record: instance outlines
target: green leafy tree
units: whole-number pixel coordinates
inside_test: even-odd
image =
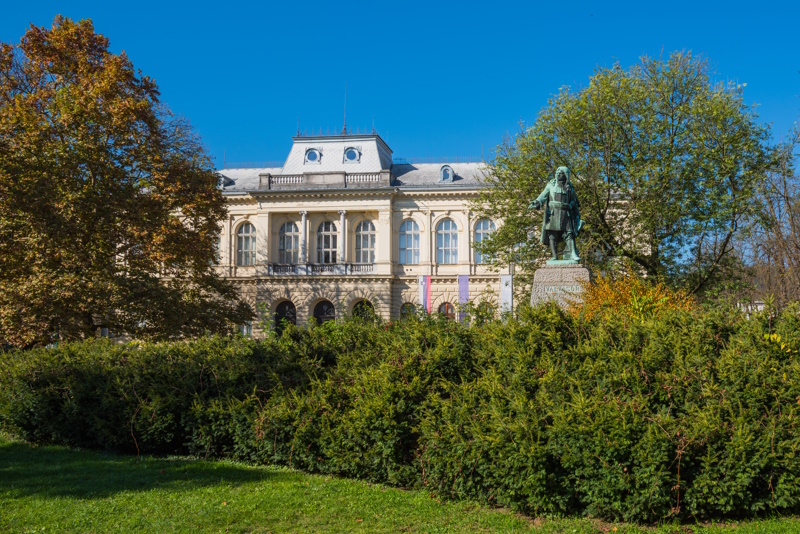
[[[226,210],[209,157],[186,121],[173,117],[160,101],[155,81],[135,70],[126,55],[109,53],[107,38],[95,33],[91,20],[75,21],[58,16],[51,29],[31,26],[18,45],[0,44],[0,343],[26,346],[95,335],[98,326],[141,337],[166,338],[225,331],[252,316],[249,308],[239,300],[237,291],[213,271],[214,243]]]
[[[598,70],[590,79],[588,86],[576,92],[563,88],[540,113],[535,123],[498,147],[487,180],[492,187],[485,189],[474,207],[483,216],[505,220],[505,224],[480,247],[503,263],[515,260],[532,267],[547,254],[536,238],[528,241],[525,233],[540,223],[542,216],[527,209],[560,164],[568,166],[581,203],[581,216],[586,222],[580,241],[584,260],[606,268],[617,258],[628,258],[649,276],[664,279],[697,294],[738,269],[733,252],[733,240],[743,223],[754,217],[758,205],[752,199],[759,194],[772,163],[769,130],[758,123],[754,111],[743,103],[741,86],[711,83],[706,62],[686,53],[674,53],[666,60],[645,58],[626,71],[618,65]]]

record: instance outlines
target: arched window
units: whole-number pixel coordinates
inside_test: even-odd
[[[475,226],[474,238],[474,242],[476,245],[489,237],[490,234],[495,231],[495,226],[493,222],[487,219],[484,219],[477,222]],[[491,258],[488,254],[482,253],[475,249],[474,254],[474,263],[478,264],[491,263]]]
[[[353,308],[353,312],[352,315],[361,319],[367,320],[375,317],[374,307],[370,301],[364,299],[357,302]]]
[[[399,264],[418,264],[420,260],[420,235],[419,228],[416,222],[412,220],[406,220],[401,225],[399,231]]]
[[[325,322],[335,319],[335,308],[332,303],[326,300],[322,300],[316,305],[314,309],[313,315],[319,325]]]
[[[357,226],[355,230],[355,262],[370,264],[375,262],[375,240],[376,239],[375,228],[372,222],[368,221],[362,221]]]
[[[291,301],[282,301],[277,307],[274,316],[276,333],[277,332],[279,336],[283,331],[286,325],[289,324],[296,325],[296,309],[294,305]]]
[[[455,174],[452,169],[449,165],[445,165],[440,168],[440,182],[452,182],[454,178]]]
[[[437,245],[437,264],[456,264],[458,261],[457,253],[458,249],[458,230],[455,222],[450,219],[444,219],[438,224],[436,233]]]
[[[322,264],[332,264],[337,262],[337,228],[333,222],[327,221],[320,224],[317,231],[317,263]]]
[[[300,234],[297,225],[292,222],[287,222],[280,227],[278,237],[279,259],[279,263],[284,264],[297,264],[299,258]]]
[[[254,226],[250,223],[244,223],[239,228],[237,232],[237,245],[236,266],[250,266],[255,265],[256,237],[256,231]]]
[[[416,307],[413,303],[404,303],[400,309],[400,315],[401,319],[405,319],[409,318],[416,317],[417,312]]]
[[[455,308],[452,303],[447,302],[440,305],[438,309],[438,313],[450,320],[455,320]]]

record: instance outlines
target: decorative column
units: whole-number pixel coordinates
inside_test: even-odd
[[[436,250],[435,246],[436,240],[436,229],[432,227],[433,223],[433,215],[430,210],[426,210],[424,213],[427,219],[427,230],[424,234],[424,249],[421,242],[421,263],[424,268],[420,271],[430,275],[434,274],[434,269],[436,257]]]
[[[462,234],[466,246],[459,246],[458,254],[459,266],[458,272],[462,274],[471,274],[471,268],[474,258],[472,228],[472,223],[470,215],[470,212],[461,212],[456,215],[463,223],[464,230]]]
[[[302,265],[307,264],[307,211],[300,211],[301,218],[300,233],[300,256],[299,263]]]
[[[392,273],[392,269],[393,261],[392,257],[397,240],[394,235],[392,220],[391,204],[388,204],[379,211],[379,216],[376,222],[376,247],[375,268],[374,272],[378,274],[389,275]]]
[[[256,219],[257,241],[258,248],[256,252],[256,272],[259,276],[268,272],[269,264],[273,259],[270,249],[273,243],[271,235],[270,213],[259,209]]]
[[[339,210],[340,217],[339,222],[339,228],[338,255],[338,263],[345,263],[345,256],[346,246],[345,242],[347,233],[345,226],[346,220],[346,210]]]
[[[220,261],[225,266],[226,276],[232,276],[233,274],[232,269],[234,253],[232,250],[233,246],[234,237],[232,234],[233,220],[233,216],[229,215],[223,227],[223,237],[221,243],[221,256]]]

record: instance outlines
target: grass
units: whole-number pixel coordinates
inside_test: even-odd
[[[578,533],[601,532],[707,532],[711,533],[800,532],[800,520],[789,518],[720,525],[641,527],[601,522],[589,519],[536,520],[467,502],[440,502],[422,491],[408,491],[331,477],[309,475],[284,468],[245,465],[233,462],[195,460],[184,458],[131,457],[50,446],[36,446],[0,435],[0,531],[5,532],[348,532],[555,532]]]

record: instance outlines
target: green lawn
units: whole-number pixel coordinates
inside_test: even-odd
[[[531,531],[540,532],[639,532],[640,528],[588,520],[535,520],[465,502],[439,502],[423,492],[401,490],[331,477],[309,475],[282,468],[249,466],[232,462],[191,460],[184,458],[129,457],[55,447],[35,446],[0,435],[0,532],[319,532],[458,532]],[[668,526],[645,530],[654,532],[716,532],[800,532],[800,519],[781,519],[736,525],[676,527]]]

